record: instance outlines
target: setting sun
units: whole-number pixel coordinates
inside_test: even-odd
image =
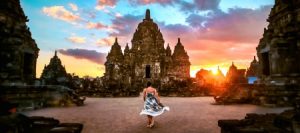
[[[209,66],[202,66],[204,67],[198,66],[191,66],[191,73],[190,71],[191,77],[196,77],[196,73],[201,69],[203,69],[207,70],[212,71],[213,74],[216,75],[218,74],[218,66],[211,66],[207,65]],[[223,75],[227,75],[226,74],[230,65],[229,62],[228,64],[224,64],[221,68],[221,65],[219,68],[223,74]]]
[[[213,69],[211,70],[213,74],[213,75],[217,75],[218,74],[218,70],[217,69]]]

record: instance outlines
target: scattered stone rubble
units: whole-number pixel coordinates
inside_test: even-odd
[[[218,95],[214,96],[215,102],[214,104],[220,105],[233,104],[239,104],[252,103],[253,97],[252,92],[252,88],[253,90],[254,85],[246,84],[231,84],[233,85],[228,85],[225,92],[224,92],[220,95]]]
[[[56,119],[47,117],[36,116],[28,117],[24,115],[15,113],[17,114],[13,114],[2,116],[0,116],[0,131],[4,133],[81,133],[81,132],[83,128],[83,124],[77,123],[60,123],[60,121]]]
[[[287,110],[282,113],[278,114],[273,113],[271,114],[247,114],[245,118],[241,120],[234,120],[236,119],[228,120],[220,120],[219,119],[218,124],[221,129],[221,133],[299,133],[300,131],[300,106],[299,102],[295,105],[295,109],[291,110]]]
[[[77,94],[72,90],[66,87],[54,85],[42,86],[25,85],[27,86],[1,86],[1,98],[3,98],[14,103],[18,103],[19,105],[18,110],[28,110],[41,108],[46,107],[50,107],[57,106],[55,107],[70,106],[82,106],[84,103],[85,97],[82,97]]]

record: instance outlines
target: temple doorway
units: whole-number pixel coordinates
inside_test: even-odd
[[[270,71],[269,56],[269,52],[264,52],[266,53],[262,53],[262,63],[263,67],[262,71],[264,75],[269,76],[270,75]]]
[[[23,62],[24,60],[23,69],[23,75],[25,78],[29,78],[34,72],[33,64],[34,62],[34,55],[29,53],[24,53],[24,58]]]
[[[145,72],[146,77],[145,75],[146,78],[151,78],[151,72],[150,65],[146,65]]]

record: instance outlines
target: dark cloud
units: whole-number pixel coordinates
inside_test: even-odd
[[[142,15],[138,16],[135,16],[133,15],[128,14],[121,17],[117,17],[112,20],[112,24],[111,28],[112,28],[116,31],[111,32],[110,35],[111,36],[128,36],[129,34],[133,34],[136,28],[137,28],[136,25],[141,21],[143,17]]]
[[[190,14],[192,15],[188,15],[190,16],[186,18],[186,22],[188,22],[191,27],[198,28],[204,28],[204,25],[206,21],[208,18],[204,16],[202,16],[195,14]]]
[[[102,64],[103,65],[106,59],[104,58],[106,58],[106,54],[98,52],[94,50],[80,49],[61,49],[57,51],[60,51],[58,52],[64,55],[71,56],[78,59],[84,59],[94,62],[98,64]]]
[[[163,6],[172,5],[180,1],[178,0],[128,0],[130,4],[131,3],[133,5],[142,5],[155,4],[159,4]]]
[[[180,24],[166,24],[162,22],[160,23],[158,23],[158,24],[161,29],[161,31],[164,37],[166,43],[173,43],[170,45],[175,45],[176,41],[177,43],[177,38],[180,37],[180,38],[185,35],[188,34],[190,34],[192,29],[188,26]]]
[[[193,0],[193,2],[179,1],[178,3],[183,11],[188,12],[202,11],[211,10],[217,10],[219,8],[220,0]]]

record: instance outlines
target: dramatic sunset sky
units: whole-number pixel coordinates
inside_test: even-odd
[[[115,37],[119,37],[119,42],[123,50],[127,42],[131,47],[131,40],[138,23],[142,21],[147,7],[151,12],[151,16],[159,26],[165,40],[165,47],[169,43],[173,50],[179,36],[190,58],[191,64],[191,76],[194,76],[197,71],[202,68],[214,70],[219,66],[224,73],[233,62],[240,68],[247,68],[256,53],[255,49],[263,32],[263,28],[267,26],[266,20],[271,8],[274,4],[274,0],[21,0],[21,4],[30,21],[27,24],[30,28],[32,35],[40,49],[37,65],[37,77],[39,77],[45,64],[49,63],[50,58],[54,55],[54,51],[59,50],[58,54],[69,73],[74,73],[80,76],[84,76],[88,75],[94,77],[103,75],[105,58],[113,42]]]

